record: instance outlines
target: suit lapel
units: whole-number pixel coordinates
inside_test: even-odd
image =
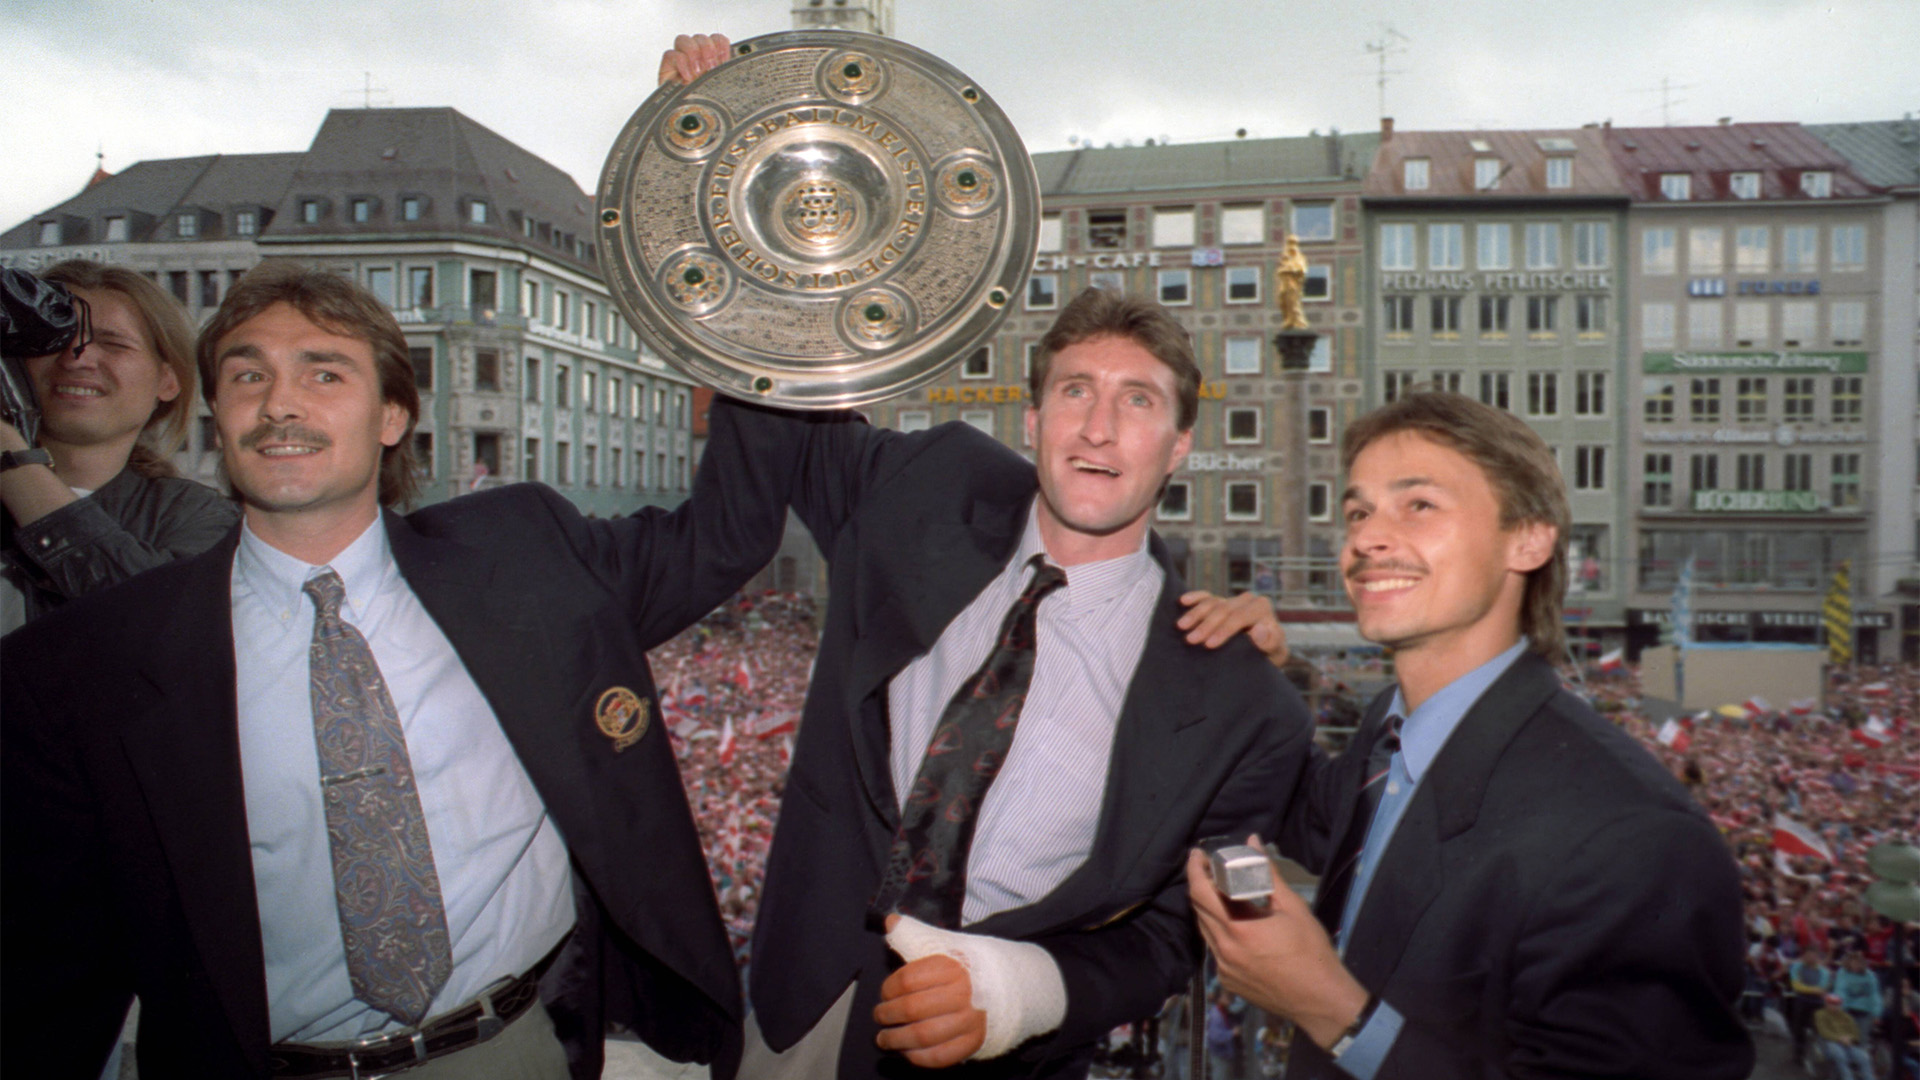
[[[1504,750],[1523,726],[1561,687],[1550,665],[1531,651],[1524,653],[1473,705],[1423,776],[1383,855],[1355,920],[1344,959],[1356,978],[1372,988],[1381,986],[1398,965],[1425,910],[1444,887],[1441,847],[1475,825],[1488,784]]]
[[[145,639],[152,648],[142,672],[159,694],[156,705],[128,723],[122,735],[122,747],[148,806],[195,948],[242,1051],[265,1068],[264,1052],[270,1038],[263,955],[239,750],[231,604],[231,568],[239,534],[237,527],[219,546],[191,561],[177,599]]]

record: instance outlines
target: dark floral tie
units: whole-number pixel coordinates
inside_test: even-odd
[[[1403,718],[1391,715],[1379,728],[1368,754],[1366,770],[1355,811],[1343,841],[1330,864],[1334,869],[1321,880],[1315,905],[1316,913],[1327,930],[1338,939],[1339,927],[1349,893],[1365,849],[1365,843],[1373,818],[1384,795],[1388,780],[1392,758],[1400,749]]]
[[[394,705],[365,637],[339,617],[345,586],[330,569],[303,585],[318,609],[310,652],[310,685],[314,727],[339,917],[354,997],[410,1025],[417,1025],[452,972],[450,941],[437,874],[406,744]]]
[[[1043,555],[1035,555],[1029,564],[1035,567],[1034,576],[1005,617],[996,644],[978,671],[962,684],[941,714],[902,811],[900,827],[890,849],[887,869],[870,914],[878,920],[896,911],[941,928],[958,929],[964,901],[966,864],[982,800],[1007,757],[1032,677],[1036,652],[1036,613],[1041,599],[1067,582],[1063,570],[1045,563]]]

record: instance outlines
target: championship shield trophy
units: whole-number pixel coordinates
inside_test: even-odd
[[[664,84],[630,117],[609,155],[597,192],[600,245],[608,285],[629,321],[652,348],[696,380],[735,397],[799,409],[843,408],[877,401],[927,383],[990,337],[1023,289],[1035,251],[1039,221],[1038,183],[1026,150],[1002,110],[967,77],[927,52],[892,39],[837,31],[801,31],[764,36],[735,44],[733,59],[686,85]]]

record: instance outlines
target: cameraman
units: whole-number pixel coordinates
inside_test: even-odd
[[[178,476],[165,453],[180,445],[197,387],[192,331],[182,308],[147,277],[126,268],[70,259],[41,273],[41,279],[61,284],[91,307],[92,339],[45,356],[4,359],[24,366],[41,409],[40,451],[29,447],[16,426],[0,419],[0,570],[0,633],[9,632],[70,598],[120,582],[143,571],[211,547],[239,520],[237,506],[213,488]]]

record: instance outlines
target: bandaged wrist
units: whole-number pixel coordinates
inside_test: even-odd
[[[886,936],[889,946],[909,963],[933,955],[946,955],[968,971],[972,1006],[985,1014],[986,1039],[969,1060],[982,1060],[1001,1056],[1032,1037],[1052,1031],[1065,1020],[1066,992],[1060,969],[1046,950],[1034,944],[936,928],[904,915]]]

